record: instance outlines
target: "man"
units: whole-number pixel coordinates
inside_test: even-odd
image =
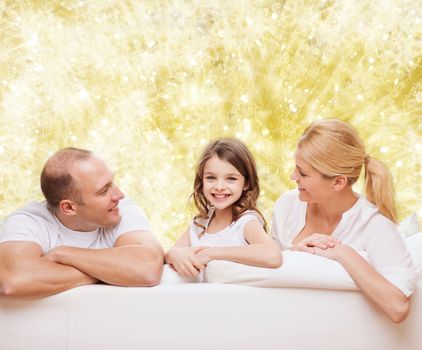
[[[46,202],[33,202],[17,211],[6,219],[0,235],[0,295],[15,297],[38,297],[50,295],[83,285],[101,282],[122,286],[152,286],[159,283],[163,266],[163,250],[151,232],[147,221],[141,208],[129,199],[125,199],[123,194],[113,181],[113,175],[104,162],[89,151],[73,148],[66,148],[53,155],[46,163],[41,175],[41,186]]]

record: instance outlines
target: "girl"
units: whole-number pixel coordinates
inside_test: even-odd
[[[180,275],[188,277],[197,276],[211,260],[229,260],[240,263],[258,266],[275,268],[280,266],[282,261],[280,249],[277,244],[266,232],[266,224],[263,217],[256,207],[256,202],[259,195],[259,186],[255,163],[252,154],[242,142],[234,138],[222,138],[210,143],[204,150],[198,163],[195,177],[193,197],[199,213],[171,250],[167,252],[165,259]]]
[[[414,275],[411,259],[396,228],[396,214],[393,199],[392,181],[386,167],[380,162],[366,154],[364,144],[354,129],[346,123],[339,120],[321,120],[313,123],[307,128],[299,140],[295,154],[296,167],[291,176],[292,180],[296,181],[298,189],[283,194],[276,204],[273,220],[272,233],[278,240],[283,250],[288,249],[297,250],[319,255],[336,260],[343,266],[369,300],[384,312],[392,320],[397,323],[404,320],[409,311],[409,295],[414,291]],[[358,179],[362,168],[364,168],[366,198],[353,192],[352,186]],[[364,251],[368,257],[369,262],[357,252]]]

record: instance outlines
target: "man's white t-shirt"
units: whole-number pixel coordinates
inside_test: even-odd
[[[399,233],[395,224],[379,212],[377,207],[361,195],[356,202],[348,211],[344,212],[341,219],[331,236],[339,239],[342,243],[350,246],[367,257],[370,264],[389,281],[401,290],[408,296],[415,290],[415,271],[413,267],[411,258]],[[305,225],[306,221],[307,202],[300,201],[297,189],[285,193],[277,200],[274,211],[272,223],[272,236],[277,239],[283,251],[292,248],[294,238],[299,234]]]
[[[60,245],[75,247],[96,249],[113,247],[118,237],[125,233],[142,230],[147,231],[151,231],[145,215],[142,209],[130,199],[125,198],[120,201],[118,206],[121,217],[120,223],[112,227],[102,227],[90,232],[83,232],[71,230],[62,224],[52,212],[48,209],[46,201],[40,202],[33,202],[11,214],[5,221],[0,234],[0,242],[13,241],[29,241],[37,243],[41,246],[44,254],[53,248]]]

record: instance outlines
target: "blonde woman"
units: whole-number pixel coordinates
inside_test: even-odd
[[[387,315],[392,321],[399,323],[405,319],[409,311],[409,297],[414,289],[414,272],[411,259],[396,228],[396,213],[393,200],[393,190],[391,178],[387,169],[381,162],[371,157],[366,153],[364,144],[355,130],[348,124],[339,120],[321,120],[313,123],[307,128],[299,140],[295,154],[296,165],[291,177],[297,184],[297,189],[283,194],[276,203],[272,227],[272,233],[284,250],[288,249],[306,252],[326,257],[338,261],[346,270],[367,298]],[[352,186],[358,179],[363,168],[365,176],[365,196],[360,196],[353,191]]]

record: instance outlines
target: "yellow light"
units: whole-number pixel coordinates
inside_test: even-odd
[[[275,199],[284,191],[295,186],[288,178],[293,165],[292,156],[298,136],[313,119],[339,117],[353,124],[366,141],[368,153],[386,163],[394,176],[400,220],[414,211],[421,215],[422,181],[422,118],[420,112],[422,98],[420,29],[422,2],[393,0],[386,4],[368,0],[353,2],[345,0],[323,2],[301,1],[196,1],[194,6],[191,1],[75,1],[47,2],[31,1],[3,2],[0,8],[0,97],[0,219],[30,200],[42,198],[39,188],[39,173],[47,157],[61,147],[70,146],[89,148],[103,156],[116,171],[116,178],[126,193],[144,207],[155,231],[164,245],[169,246],[186,227],[196,209],[187,201],[192,189],[196,160],[205,144],[212,138],[235,134],[249,145],[257,160],[263,193],[259,204],[269,220]]]

